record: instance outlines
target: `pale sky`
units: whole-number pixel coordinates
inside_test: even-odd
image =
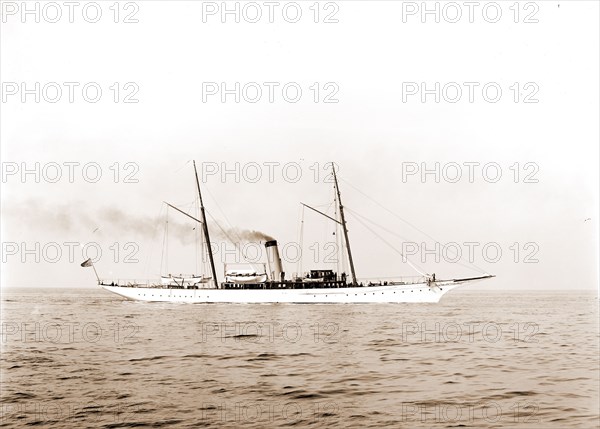
[[[511,2],[501,2],[502,19],[489,24],[476,9],[473,22],[421,22],[420,15],[402,17],[408,2],[347,1],[321,5],[319,20],[334,10],[337,23],[314,23],[313,2],[299,2],[304,13],[298,23],[287,23],[276,10],[273,23],[221,22],[219,15],[202,17],[203,2],[140,1],[135,16],[139,23],[113,23],[112,2],[100,2],[104,14],[97,24],[88,23],[75,11],[74,22],[21,22],[21,15],[2,15],[0,76],[3,84],[0,136],[2,163],[2,286],[57,287],[96,287],[93,270],[81,268],[83,244],[95,242],[104,250],[96,268],[103,278],[156,278],[161,272],[164,224],[155,225],[147,220],[165,212],[163,201],[186,207],[197,197],[190,160],[195,159],[200,168],[232,168],[257,162],[264,177],[255,183],[218,174],[207,176],[203,186],[206,209],[225,226],[224,213],[232,227],[263,231],[283,244],[299,240],[300,201],[326,209],[333,196],[331,183],[323,183],[326,162],[337,162],[358,278],[414,275],[414,271],[349,212],[355,212],[386,228],[367,224],[397,249],[402,249],[402,238],[434,247],[434,242],[356,191],[352,185],[442,244],[476,242],[474,263],[497,278],[473,287],[495,289],[592,289],[598,287],[599,3],[591,1],[537,2],[536,23],[521,22],[534,10],[521,10],[516,24]],[[171,210],[168,262],[162,273],[195,272],[194,223]],[[264,96],[256,103],[202,95],[205,82],[236,84],[273,82],[277,85],[273,104]],[[326,243],[334,239],[332,222],[305,211],[303,270],[328,265],[310,263],[315,251],[307,248],[318,242],[322,261]],[[457,81],[463,89],[463,97],[456,103],[403,95],[403,82],[426,83],[428,88]],[[28,89],[51,82],[77,82],[73,103],[69,103],[66,85],[57,103],[11,94],[23,81]],[[418,253],[411,260],[439,278],[474,276],[476,270]],[[456,183],[415,175],[402,179],[408,168],[433,166],[462,165],[464,177]],[[97,104],[84,101],[80,88],[92,81],[104,90]],[[304,90],[298,103],[286,102],[279,89],[290,81]],[[503,175],[495,184],[485,180],[480,166],[490,163],[500,166]],[[496,264],[485,260],[480,249],[488,242],[501,248],[502,255]],[[503,90],[499,102],[485,101],[480,89],[489,82]],[[94,184],[82,176],[82,165],[99,164],[103,176]],[[299,165],[302,177],[294,184],[282,174],[284,165]],[[23,168],[33,169],[37,161],[47,174],[36,183],[35,174],[20,176]],[[138,263],[124,263],[128,241],[136,244]],[[136,86],[138,103],[121,102]],[[50,184],[55,171],[52,162],[61,166],[62,179]],[[472,104],[464,82],[477,83]],[[467,177],[469,163],[478,163],[472,184]],[[337,103],[322,102],[335,87]],[[286,272],[296,272],[297,265],[283,259]],[[54,254],[53,242],[63,253],[53,264]],[[319,88],[319,102],[313,102],[315,81]],[[113,101],[114,83],[119,86],[118,103]],[[275,165],[273,180],[268,180],[268,165]],[[73,184],[68,179],[68,165],[73,165]],[[124,183],[128,172],[138,183]],[[135,9],[120,10],[119,20]],[[523,103],[527,94],[540,102]],[[210,231],[220,241],[214,222]],[[216,269],[222,279],[223,267],[220,261]],[[315,164],[321,173],[315,184]],[[539,262],[524,263],[527,255]],[[115,264],[115,242],[120,250]]]

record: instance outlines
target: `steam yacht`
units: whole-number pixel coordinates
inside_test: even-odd
[[[281,260],[277,241],[271,238],[264,243],[266,258],[263,271],[255,269],[225,269],[223,282],[219,282],[212,249],[210,245],[205,246],[210,266],[210,276],[196,275],[162,276],[158,282],[120,282],[101,280],[94,268],[99,285],[106,290],[131,300],[182,303],[236,303],[245,304],[268,303],[301,303],[305,304],[330,303],[436,303],[447,293],[461,286],[494,277],[486,273],[475,277],[438,279],[435,274],[429,274],[418,269],[406,259],[403,260],[417,270],[419,276],[371,282],[358,282],[356,274],[348,234],[348,230],[335,169],[332,163],[332,171],[337,207],[338,219],[307,205],[303,205],[338,224],[343,233],[343,242],[350,270],[349,275],[329,269],[311,270],[305,273],[286,276]],[[201,225],[204,243],[210,243],[209,231],[195,162],[193,162],[199,202],[200,220],[172,205],[168,205]],[[94,267],[90,259],[80,265],[86,267]]]

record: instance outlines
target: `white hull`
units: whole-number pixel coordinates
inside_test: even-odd
[[[106,290],[132,300],[156,302],[195,303],[296,303],[300,304],[333,303],[437,303],[445,293],[462,285],[482,278],[460,280],[438,281],[431,287],[425,283],[405,285],[397,285],[333,288],[293,289],[179,289],[113,286],[101,286]]]

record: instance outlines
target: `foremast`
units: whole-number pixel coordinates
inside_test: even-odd
[[[357,285],[356,275],[348,236],[348,231],[344,213],[342,201],[337,179],[334,163],[331,163],[333,175],[335,188],[336,192],[340,215],[342,228],[344,233],[344,237],[347,251],[350,268],[351,269],[352,283],[353,285]]]
[[[194,159],[193,163],[196,181],[199,199],[202,224],[203,232],[205,239],[212,273],[212,277],[215,285],[215,288],[219,288],[219,285],[215,267],[214,260],[210,238],[207,223],[200,186],[196,165]]]

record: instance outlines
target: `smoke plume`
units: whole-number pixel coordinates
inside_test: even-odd
[[[161,239],[163,235],[165,226],[165,217],[142,216],[129,213],[117,207],[99,207],[93,213],[89,213],[89,207],[81,207],[69,205],[49,205],[36,201],[31,200],[3,207],[3,221],[13,229],[30,229],[38,228],[44,230],[67,234],[71,237],[76,234],[83,239],[90,239],[90,234],[105,237],[139,236],[138,237]],[[260,231],[247,229],[219,227],[213,223],[209,225],[212,240],[226,240],[234,243],[266,241],[273,240],[271,236]],[[201,231],[202,225],[181,215],[170,212],[168,218],[168,237],[177,239],[184,244],[192,243]],[[183,220],[173,219],[178,216],[182,216]]]

